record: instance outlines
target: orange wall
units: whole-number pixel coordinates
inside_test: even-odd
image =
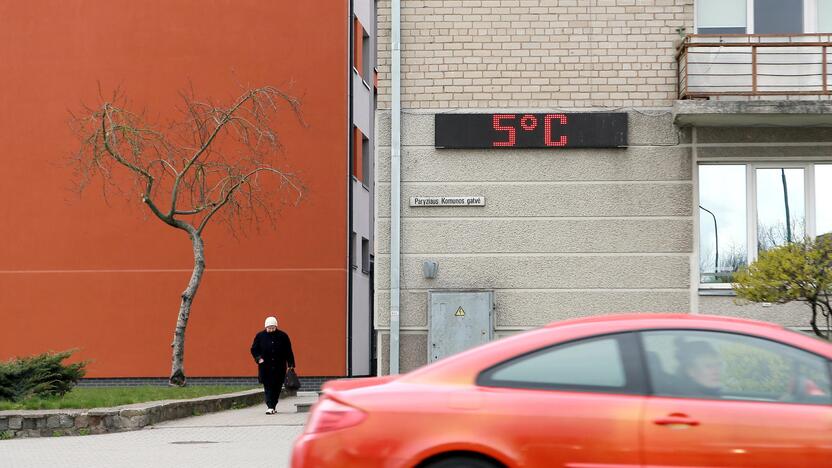
[[[302,204],[282,210],[276,229],[267,224],[236,239],[219,223],[205,230],[207,271],[194,304],[187,334],[185,370],[188,376],[240,376],[257,374],[247,348],[267,315],[278,315],[281,327],[292,336],[301,375],[341,375],[345,374],[347,217],[347,2],[285,2],[253,0],[159,0],[94,2],[79,0],[34,0],[0,3],[0,158],[3,174],[0,195],[0,358],[79,347],[78,357],[93,360],[88,377],[167,376],[170,369],[170,344],[182,290],[187,284],[193,261],[188,237],[151,217],[137,199],[128,201],[111,192],[109,207],[94,186],[80,197],[72,192],[73,176],[66,162],[79,144],[70,132],[68,111],[98,104],[98,82],[107,93],[119,86],[134,104],[166,119],[178,99],[178,91],[192,83],[197,95],[227,102],[240,93],[239,84],[274,85],[302,98],[306,129],[285,112],[280,115],[285,157],[309,190]]]

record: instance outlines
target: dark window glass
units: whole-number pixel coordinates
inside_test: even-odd
[[[362,67],[361,74],[365,82],[372,85],[372,57],[370,49],[370,38],[367,32],[362,27],[362,58],[363,62]]]
[[[362,238],[362,271],[365,273],[369,273],[370,269],[370,247],[369,240],[365,238]]]
[[[698,27],[698,34],[746,34],[746,27],[715,27],[711,28],[705,27]]]
[[[362,176],[361,180],[364,185],[369,185],[370,177],[370,162],[372,157],[371,150],[368,138],[362,134]]]
[[[479,380],[483,385],[529,388],[600,389],[624,391],[628,384],[627,373],[625,368],[621,344],[618,335],[578,341],[545,349],[516,358],[486,371]]]
[[[349,260],[351,268],[357,268],[357,263],[355,251],[356,236],[355,233],[351,233],[350,237],[349,248]]]
[[[754,0],[754,34],[795,34],[803,32],[803,0]]]

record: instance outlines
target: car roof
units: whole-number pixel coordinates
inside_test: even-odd
[[[748,325],[765,326],[770,328],[783,329],[783,326],[767,322],[755,320],[734,317],[688,313],[625,313],[620,314],[582,317],[568,320],[552,322],[546,325],[545,328],[552,328],[570,325],[592,323],[606,323],[622,321],[668,321],[666,320],[685,322],[696,321],[703,322],[744,324]]]

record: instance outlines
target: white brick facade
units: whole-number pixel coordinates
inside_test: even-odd
[[[676,91],[676,69],[673,44],[680,28],[693,29],[693,0],[403,0],[401,9],[402,37],[402,107],[431,109],[450,108],[520,108],[669,107]],[[379,109],[390,108],[390,0],[380,0],[378,4]]]

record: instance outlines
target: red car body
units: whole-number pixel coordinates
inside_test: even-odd
[[[427,466],[442,460],[479,460],[482,464],[460,466],[551,467],[669,467],[673,466],[770,467],[832,467],[832,407],[828,390],[818,388],[818,382],[829,382],[832,344],[773,324],[730,318],[699,315],[635,314],[586,318],[557,323],[475,348],[400,376],[335,381],[325,384],[321,398],[314,406],[304,434],[295,442],[291,467],[396,467]],[[805,352],[820,359],[827,374],[803,380],[802,389],[817,400],[810,404],[782,401],[668,397],[654,393],[649,382],[642,382],[629,392],[506,387],[481,384],[488,370],[539,350],[605,336],[643,336],[645,331],[718,332],[730,337],[752,337]],[[646,360],[629,357],[630,365],[647,367]],[[648,380],[646,370],[637,377]]]

